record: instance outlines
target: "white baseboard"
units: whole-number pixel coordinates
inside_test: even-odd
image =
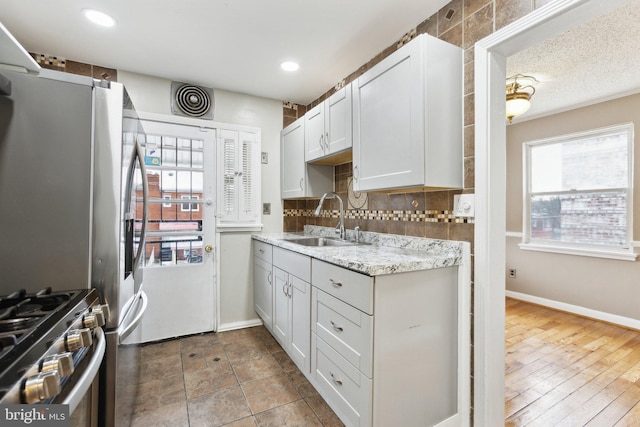
[[[608,313],[574,305],[556,301],[521,293],[507,290],[505,293],[507,297],[511,297],[520,300],[567,312],[602,321],[637,330],[640,330],[640,320],[635,319]]]
[[[240,329],[246,328],[263,325],[263,322],[258,318],[245,321],[235,322],[220,324],[216,331],[217,332],[222,332]]]

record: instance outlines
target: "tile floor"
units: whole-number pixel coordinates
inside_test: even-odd
[[[198,335],[145,345],[141,349],[141,376],[133,418],[133,426],[209,427],[218,426],[248,427],[263,426],[344,426],[338,418],[265,328],[261,326],[234,331]]]

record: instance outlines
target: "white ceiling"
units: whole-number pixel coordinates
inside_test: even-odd
[[[449,0],[160,0],[149,1],[113,0],[108,1],[90,0],[1,0],[0,21],[28,51],[55,55],[72,60],[270,98],[308,104],[399,39],[408,31],[443,7]],[[115,28],[102,28],[89,23],[80,12],[85,8],[101,9],[118,20]],[[300,62],[300,70],[293,74],[282,71],[279,66],[285,59]]]
[[[624,6],[557,36],[546,40],[507,59],[507,76],[518,73],[536,77],[541,82],[535,86],[536,92],[531,101],[531,108],[526,114],[514,119],[515,123],[574,108],[622,96],[640,92],[640,0],[632,0]]]

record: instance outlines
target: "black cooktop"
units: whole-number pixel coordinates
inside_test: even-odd
[[[30,294],[22,290],[0,297],[0,397],[9,386],[29,367],[41,357],[51,345],[69,326],[97,297],[96,290],[88,289],[52,292],[50,287],[39,292]]]

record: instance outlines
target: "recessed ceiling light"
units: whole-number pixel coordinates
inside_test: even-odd
[[[283,70],[291,72],[296,71],[299,69],[299,64],[295,62],[290,61],[286,61],[281,64],[281,67]]]
[[[110,27],[114,26],[116,22],[114,18],[105,13],[104,12],[92,9],[85,9],[82,11],[86,18],[92,22],[98,25],[106,27]]]

